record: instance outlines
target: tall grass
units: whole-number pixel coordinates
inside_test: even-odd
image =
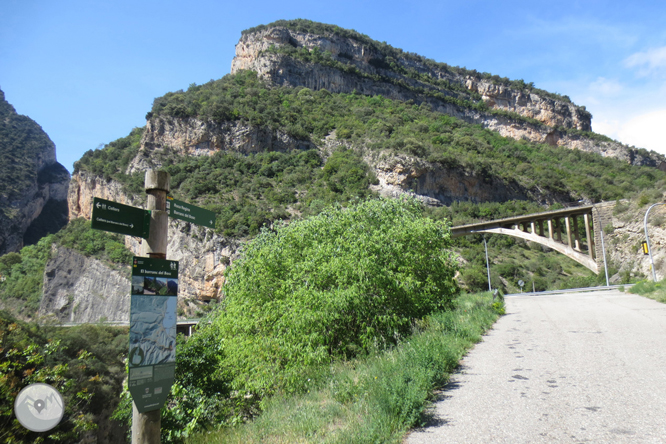
[[[263,413],[251,422],[234,427],[197,435],[187,441],[193,444],[206,443],[400,443],[407,430],[425,421],[424,411],[433,396],[433,390],[444,385],[468,349],[481,339],[484,332],[495,322],[503,308],[500,304],[494,304],[489,293],[460,296],[456,301],[455,309],[430,316],[418,325],[414,334],[389,351],[377,352],[358,360],[337,363],[323,370],[324,374],[312,381],[308,392],[294,396],[275,396],[263,404]]]
[[[628,292],[650,298],[655,300],[659,302],[666,303],[666,279],[658,282],[646,281],[641,281],[637,283],[627,290]]]

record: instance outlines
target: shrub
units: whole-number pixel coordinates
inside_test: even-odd
[[[436,310],[448,308],[457,289],[453,276],[455,268],[451,255],[446,249],[449,245],[449,232],[447,224],[422,218],[420,204],[413,200],[368,200],[346,209],[335,207],[309,219],[281,225],[274,231],[265,230],[247,246],[242,257],[228,270],[224,309],[211,325],[222,342],[225,368],[233,377],[233,389],[263,396],[277,389],[298,390],[304,367],[327,363],[332,359],[352,357],[377,345],[393,344],[401,337],[409,333],[414,321]]]

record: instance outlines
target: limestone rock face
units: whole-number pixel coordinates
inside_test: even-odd
[[[126,173],[131,174],[136,171],[144,171],[149,168],[155,168],[160,166],[159,154],[169,150],[180,155],[194,156],[211,155],[218,151],[227,151],[245,154],[260,152],[265,150],[274,151],[286,151],[294,149],[306,149],[315,148],[314,144],[296,139],[281,131],[268,128],[248,125],[236,121],[219,123],[192,118],[186,119],[178,119],[166,117],[153,117],[148,121],[143,135],[139,152],[135,159],[130,164]]]
[[[39,317],[53,318],[59,322],[94,323],[102,320],[124,322],[129,322],[130,286],[130,264],[119,270],[113,269],[98,260],[86,257],[77,252],[60,246],[55,250],[52,258],[47,262],[44,275],[43,296],[40,304]]]
[[[17,114],[14,108],[5,100],[4,93],[0,92],[0,255],[20,250],[25,244],[35,243],[44,235],[58,231],[67,221],[67,209],[66,202],[68,185],[70,176],[67,170],[56,161],[55,146],[39,125],[30,118]]]
[[[169,220],[167,258],[180,261],[179,292],[179,307],[183,309],[186,315],[193,315],[200,306],[200,302],[221,298],[221,291],[224,280],[224,270],[237,257],[241,242],[216,234],[213,230],[176,220]],[[84,172],[78,172],[73,175],[68,199],[71,219],[80,217],[91,219],[93,197],[98,197],[143,208],[144,204],[137,198],[129,197],[118,182],[105,180],[99,177],[90,175]],[[60,280],[49,285],[59,294],[71,294],[72,281]],[[141,239],[125,236],[125,244],[136,256],[141,254]],[[57,304],[45,305],[44,313],[59,309]],[[104,270],[96,277],[100,280],[106,279]],[[60,297],[59,304],[64,304],[64,299]]]
[[[428,76],[436,81],[448,83],[456,88],[441,88],[388,68],[389,61],[378,49],[358,40],[331,34],[325,36],[296,31],[277,26],[243,35],[236,46],[236,54],[232,62],[231,71],[250,70],[257,72],[259,76],[276,85],[296,87],[301,86],[316,90],[325,89],[335,93],[350,93],[354,91],[367,95],[380,95],[392,99],[428,104],[432,109],[496,131],[503,136],[594,152],[607,156],[616,157],[636,165],[659,166],[666,158],[658,153],[637,150],[616,142],[598,141],[565,130],[591,131],[591,115],[585,108],[552,96],[513,88],[503,84],[495,84],[491,79],[465,74],[421,62],[412,57],[404,57],[389,62],[399,66],[401,70]],[[321,63],[307,62],[270,49],[289,46],[330,53],[331,60],[346,64],[357,72],[344,71]],[[483,100],[490,111],[483,112],[428,95],[427,91],[436,92],[459,100]],[[506,111],[536,120],[542,124],[535,124],[500,114],[493,114],[492,110]]]
[[[516,183],[504,183],[495,178],[483,178],[459,169],[448,168],[404,155],[400,155],[373,162],[368,160],[373,167],[380,184],[371,186],[374,190],[387,197],[397,197],[403,194],[408,194],[431,206],[449,205],[455,201],[468,201],[477,202],[519,200],[530,198],[537,200],[543,200],[545,196],[536,196]]]
[[[645,255],[642,250],[641,242],[645,241],[644,216],[649,206],[637,208],[632,203],[627,210],[614,215],[605,223],[613,228],[607,228],[605,240],[605,246],[607,254],[607,259],[619,268],[619,273],[611,281],[620,279],[620,274],[629,273],[633,276],[645,276],[648,280],[652,281],[652,273],[649,255]],[[648,229],[652,254],[654,261],[657,280],[663,279],[666,275],[666,206],[656,206],[650,212],[648,222]],[[627,204],[624,201],[621,205]]]
[[[86,172],[75,172],[72,177],[69,187],[67,198],[69,217],[70,221],[81,217],[90,220],[92,215],[92,206],[94,197],[110,200],[123,204],[135,206],[142,206],[142,202],[138,199],[129,197],[125,193],[121,184],[113,180],[107,181],[101,177],[92,175]]]

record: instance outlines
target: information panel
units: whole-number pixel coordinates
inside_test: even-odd
[[[95,197],[93,200],[92,223],[91,228],[112,232],[148,239],[150,225],[150,211]]]
[[[178,262],[174,261],[140,257],[133,257],[130,317],[129,371],[128,386],[139,413],[160,409],[164,404],[174,381],[176,346],[176,312],[178,289]]]
[[[170,217],[193,223],[211,228],[215,228],[215,221],[216,215],[214,212],[174,199],[171,197],[167,197],[167,211]]]

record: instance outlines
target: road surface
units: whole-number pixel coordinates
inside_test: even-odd
[[[464,359],[459,372],[455,374],[431,410],[429,424],[411,433],[404,441],[409,444],[457,443],[666,443],[666,305],[639,296],[611,291],[540,296],[511,296],[506,298],[507,313]]]

